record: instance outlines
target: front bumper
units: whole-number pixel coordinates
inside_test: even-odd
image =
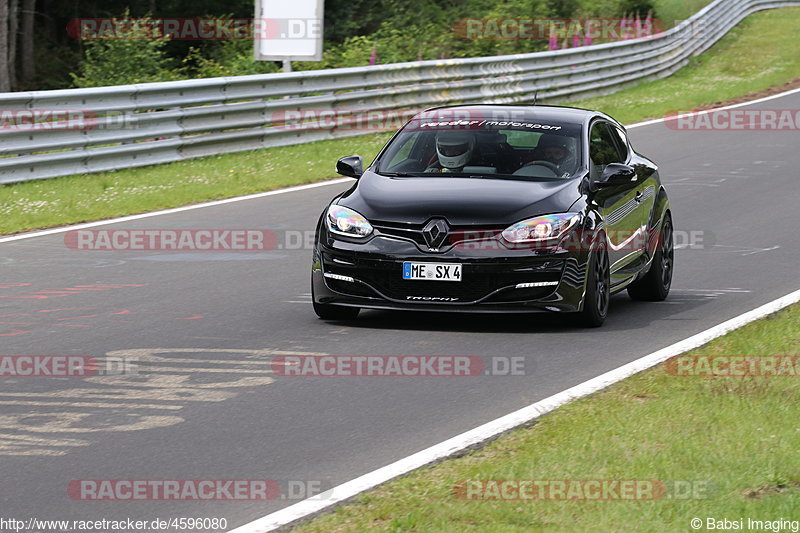
[[[488,246],[454,246],[444,252],[426,253],[415,242],[378,234],[365,243],[330,238],[322,228],[314,250],[312,277],[314,299],[317,303],[376,309],[461,312],[535,312],[539,311],[572,312],[581,310],[585,287],[586,253],[555,248],[546,250],[504,249],[495,242]],[[405,261],[456,263],[462,264],[462,278],[460,282],[403,280],[401,267]]]

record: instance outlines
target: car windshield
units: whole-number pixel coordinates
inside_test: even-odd
[[[391,142],[375,165],[375,172],[389,176],[439,177],[470,177],[533,180],[571,179],[581,166],[580,124],[510,118],[490,119],[472,116],[467,118],[431,116],[423,114],[411,120]]]

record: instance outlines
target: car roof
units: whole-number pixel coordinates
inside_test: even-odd
[[[501,114],[510,114],[517,120],[558,121],[576,124],[585,124],[596,118],[603,118],[619,124],[616,120],[601,112],[574,107],[547,105],[490,104],[460,104],[456,105],[439,106],[427,109],[423,113],[445,109],[455,111],[463,111],[468,114],[473,112],[477,115],[489,115],[494,112]]]

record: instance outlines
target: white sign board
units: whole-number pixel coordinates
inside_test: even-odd
[[[324,0],[256,0],[256,7],[254,27],[255,59],[265,61],[320,61],[322,57],[323,24],[324,16]]]

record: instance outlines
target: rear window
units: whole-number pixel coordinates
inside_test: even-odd
[[[506,139],[509,145],[518,149],[534,149],[537,145],[539,139],[543,133],[525,131],[507,130],[500,130],[500,133],[506,136]]]

